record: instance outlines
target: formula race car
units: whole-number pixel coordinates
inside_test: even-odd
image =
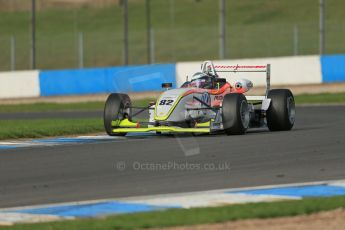
[[[104,126],[108,135],[114,136],[125,135],[130,132],[182,133],[213,133],[224,132],[229,135],[234,135],[245,134],[248,128],[268,127],[272,131],[280,131],[289,130],[293,127],[295,119],[295,106],[294,97],[290,90],[286,89],[274,89],[270,90],[270,64],[264,65],[232,65],[226,66],[220,65],[216,66],[210,61],[205,61],[201,66],[201,71],[193,75],[191,79],[186,81],[180,88],[172,89],[172,83],[163,83],[162,86],[165,90],[161,94],[155,103],[151,103],[145,107],[135,107],[131,105],[130,97],[126,94],[114,93],[110,94],[106,101],[104,111]],[[258,72],[263,72],[266,76],[266,90],[264,96],[248,96],[244,95],[254,86],[251,81],[243,78],[238,80],[232,85],[223,78],[219,77],[218,73],[223,72],[243,72],[247,73]],[[149,120],[145,121],[136,121],[135,118],[138,114],[148,110],[149,114]],[[139,111],[133,112],[134,109]]]

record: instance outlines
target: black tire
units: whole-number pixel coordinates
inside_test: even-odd
[[[291,91],[287,89],[274,89],[269,91],[268,96],[271,100],[270,105],[266,113],[267,123],[269,130],[274,131],[284,131],[291,130],[294,124],[295,120],[295,104],[294,97]]]
[[[113,120],[121,120],[125,118],[130,116],[130,111],[129,113],[124,110],[128,110],[131,105],[131,101],[128,95],[126,94],[113,93],[108,96],[108,97],[105,103],[104,112],[104,128],[108,135],[113,136],[124,136],[127,134],[125,133],[113,133],[111,129],[116,128],[111,124]]]
[[[245,134],[249,126],[249,111],[248,104],[246,98],[243,94],[232,93],[225,95],[223,100],[222,107],[222,118],[223,122],[224,130],[227,135],[240,135]]]

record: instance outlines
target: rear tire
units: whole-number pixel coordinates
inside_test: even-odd
[[[243,94],[232,93],[225,95],[222,105],[222,117],[224,129],[227,135],[240,135],[245,134],[249,126],[249,122],[250,118],[248,104],[246,98]]]
[[[112,126],[112,121],[117,120],[119,121],[129,117],[130,115],[130,111],[131,101],[128,95],[126,94],[113,93],[108,96],[108,97],[105,103],[104,112],[104,128],[108,135],[113,136],[124,136],[127,134],[125,133],[113,133],[112,130],[117,127],[116,126]]]
[[[267,125],[270,131],[284,131],[291,130],[294,124],[295,120],[295,104],[294,97],[291,91],[287,89],[274,89],[269,91],[268,96],[271,100],[270,106],[266,113]]]

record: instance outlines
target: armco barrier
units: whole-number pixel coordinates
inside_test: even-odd
[[[345,80],[345,55],[324,55],[326,56],[321,56],[322,76],[322,82],[326,83],[337,82],[344,82]]]
[[[65,70],[45,71],[41,71],[39,75],[40,87],[41,96],[72,95],[94,94],[116,92],[132,92],[155,91],[161,89],[161,83],[171,82],[175,88],[175,64],[157,64],[155,65],[119,67],[99,68],[76,70]]]
[[[0,98],[10,98],[31,97],[36,97],[40,96],[39,81],[39,71],[17,71],[13,72],[6,72],[0,73]]]

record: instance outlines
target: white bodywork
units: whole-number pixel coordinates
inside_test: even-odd
[[[220,104],[220,108],[216,109],[212,109],[212,102],[216,96],[224,98],[224,95],[210,95],[207,90],[199,90],[193,91],[193,88],[179,88],[177,89],[171,89],[163,92],[158,99],[155,105],[151,106],[150,115],[150,122],[177,122],[186,122],[192,120],[199,123],[211,121],[210,126],[212,130],[218,130],[223,128],[222,121],[222,115],[221,102]],[[218,77],[218,72],[263,72],[267,73],[266,82],[267,80],[267,85],[266,95],[262,96],[246,96],[249,106],[249,111],[254,117],[255,108],[254,104],[251,104],[250,101],[261,101],[261,111],[265,111],[269,108],[270,100],[267,96],[270,84],[270,65],[246,66],[233,65],[223,66],[214,66],[211,61],[205,61],[200,68],[202,72]],[[233,85],[232,93],[244,93],[248,91],[253,87],[253,83],[249,79],[237,79]]]

